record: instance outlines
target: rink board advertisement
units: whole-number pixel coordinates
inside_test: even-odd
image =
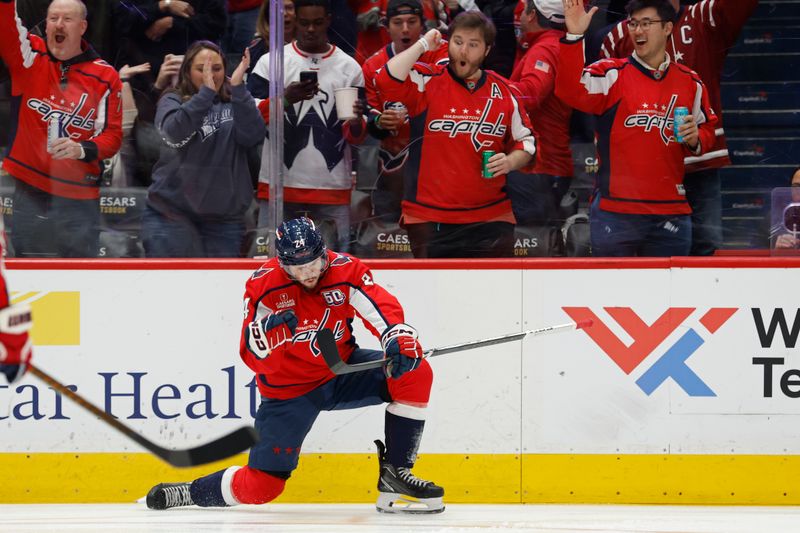
[[[479,262],[471,270],[452,268],[453,263],[371,262],[376,280],[398,297],[426,349],[581,320],[592,320],[590,329],[542,336],[431,359],[435,377],[419,465],[420,473],[445,486],[450,502],[527,502],[800,503],[800,495],[793,491],[800,468],[800,357],[795,349],[800,333],[800,317],[795,290],[797,266],[789,260],[751,260],[735,264],[712,260],[687,266],[668,261],[630,262]],[[188,449],[250,424],[259,400],[253,377],[237,355],[244,283],[257,262],[208,263],[201,268],[189,263],[94,263],[88,268],[61,261],[42,268],[31,262],[11,263],[8,274],[13,300],[33,305],[36,365],[159,445]],[[132,501],[158,481],[190,479],[220,465],[184,470],[170,468],[30,375],[17,384],[0,386],[0,471],[27,473],[8,478],[0,490],[0,501]],[[321,414],[303,446],[299,467],[281,501],[372,501],[378,472],[372,440],[383,437],[383,407]],[[357,322],[355,335],[362,347],[378,348],[378,342]],[[220,464],[242,464],[246,454]]]

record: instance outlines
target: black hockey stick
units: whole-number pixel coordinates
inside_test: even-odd
[[[258,441],[258,435],[253,427],[243,427],[216,440],[194,448],[182,450],[171,450],[159,446],[143,437],[128,427],[121,423],[111,415],[101,410],[67,387],[62,384],[46,373],[30,363],[29,371],[59,393],[68,397],[76,403],[96,416],[101,420],[114,428],[172,466],[181,467],[195,466],[213,462],[232,456],[249,448]]]
[[[534,336],[577,329],[585,329],[592,325],[591,319],[578,322],[574,322],[511,334],[428,350],[423,353],[423,357],[427,358],[482,347],[505,343],[520,340],[529,335]],[[341,359],[336,343],[334,335],[331,330],[326,328],[317,332],[317,344],[328,367],[336,375],[347,374],[380,367],[386,363],[386,359],[358,363],[350,365]]]

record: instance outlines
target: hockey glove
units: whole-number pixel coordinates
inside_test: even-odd
[[[280,313],[272,314],[262,320],[261,323],[268,351],[270,352],[286,342],[291,340],[299,323],[294,313],[291,309]]]
[[[26,371],[32,355],[32,346],[28,335],[28,331],[31,325],[31,317],[30,308],[26,305],[13,305],[0,310],[0,374],[4,375],[9,384],[19,380]]]
[[[416,330],[407,324],[396,324],[384,332],[381,338],[381,344],[387,360],[385,371],[387,377],[397,379],[407,372],[414,370],[420,363],[423,357],[422,348],[417,339],[418,335]]]

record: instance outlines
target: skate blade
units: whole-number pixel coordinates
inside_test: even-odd
[[[443,503],[442,498],[414,498],[405,495],[390,493],[380,493],[376,507],[379,512],[393,514],[434,514],[443,512],[445,508]]]

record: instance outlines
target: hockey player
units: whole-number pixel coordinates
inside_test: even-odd
[[[30,309],[27,305],[17,304],[11,304],[9,293],[5,278],[4,251],[6,247],[5,234],[2,217],[0,217],[0,372],[9,384],[18,381],[26,371],[32,355],[32,348],[28,333],[31,325],[31,314]]]
[[[709,104],[708,94],[702,81],[693,70],[673,62],[665,48],[675,20],[675,11],[668,0],[635,0],[628,3],[629,23],[635,42],[634,52],[629,58],[601,60],[584,68],[583,37],[597,8],[593,7],[587,14],[581,0],[564,0],[567,34],[561,43],[556,84],[556,95],[574,108],[597,116],[596,134],[600,163],[598,190],[590,209],[592,254],[599,256],[688,256],[691,242],[691,209],[687,203],[683,183],[685,156],[705,154],[714,144],[717,119]],[[689,111],[684,124],[676,129],[673,123],[674,109],[685,106]]]
[[[444,490],[431,482],[416,477],[411,472],[423,430],[433,375],[429,364],[424,360],[415,329],[405,323],[403,309],[394,297],[374,282],[371,272],[356,258],[328,250],[313,222],[305,217],[284,222],[276,231],[277,255],[255,271],[246,285],[244,300],[246,312],[241,335],[240,356],[255,374],[262,400],[254,422],[261,439],[251,450],[247,466],[228,468],[187,483],[162,483],[151,489],[146,499],[149,509],[162,509],[190,505],[213,507],[267,503],[278,496],[297,464],[302,444],[320,411],[354,408],[388,402],[385,417],[386,446],[377,441],[380,468],[377,509],[382,512],[441,513]],[[316,332],[324,327],[333,330],[342,358],[351,363],[388,358],[385,368],[334,377],[323,361],[316,345]],[[381,339],[382,351],[356,348],[351,325],[357,315],[368,329]]]

